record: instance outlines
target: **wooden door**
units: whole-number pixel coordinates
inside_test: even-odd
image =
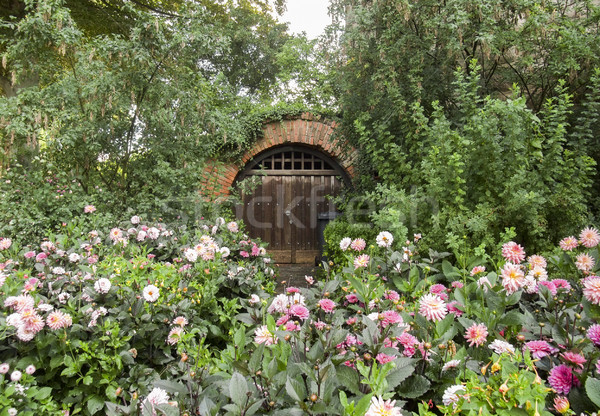
[[[280,156],[283,163],[279,165],[271,158],[272,164],[262,164],[278,168],[262,170],[261,183],[254,191],[243,196],[242,216],[250,237],[259,238],[269,244],[268,251],[277,263],[313,263],[319,254],[318,214],[335,211],[335,206],[326,196],[339,194],[342,182],[334,169],[326,169],[329,165],[314,163],[316,157],[312,155],[310,164],[293,164],[296,157],[305,160],[309,157],[301,152],[282,152]],[[249,175],[258,174],[257,170],[250,170]],[[286,156],[291,160],[291,164],[285,164]],[[316,165],[320,169],[307,169]],[[282,169],[289,165],[292,169]]]

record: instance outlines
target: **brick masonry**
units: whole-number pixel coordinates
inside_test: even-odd
[[[210,199],[216,199],[229,195],[230,189],[239,173],[250,160],[264,151],[276,146],[288,144],[300,144],[307,145],[327,155],[337,162],[346,172],[353,179],[355,172],[353,165],[358,153],[354,148],[344,141],[334,137],[333,133],[337,126],[336,122],[323,119],[310,113],[304,113],[295,119],[287,120],[266,122],[263,127],[263,135],[242,157],[240,163],[209,160],[206,165],[203,172],[200,187],[200,194]]]

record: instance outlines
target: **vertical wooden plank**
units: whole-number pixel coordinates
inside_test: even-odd
[[[264,199],[263,214],[261,226],[263,229],[263,240],[269,244],[269,248],[272,249],[274,248],[273,239],[273,207],[274,204],[272,192],[272,177],[268,176],[263,176],[263,197]]]
[[[273,185],[272,193],[274,196],[275,204],[273,208],[274,219],[273,223],[274,243],[277,249],[280,250],[285,249],[282,243],[283,239],[282,238],[283,228],[282,219],[282,215],[283,207],[282,209],[283,197],[282,193],[283,189],[282,178],[281,176],[272,176],[272,187]]]
[[[284,215],[284,240],[286,249],[290,250],[291,254],[291,260],[293,264],[295,261],[295,247],[294,242],[295,238],[295,229],[296,227],[291,224],[291,216]],[[292,210],[293,208],[292,204],[294,191],[293,193],[292,180],[293,176],[284,176],[285,191],[284,198],[285,202],[284,206],[284,210]]]

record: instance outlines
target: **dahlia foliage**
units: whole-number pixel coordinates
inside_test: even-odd
[[[274,291],[276,271],[264,247],[243,235],[243,225],[219,219],[201,225],[195,233],[134,218],[105,230],[84,230],[84,224],[66,225],[63,233],[36,244],[21,245],[15,237],[4,237],[0,259],[0,299],[4,314],[1,321],[4,344],[0,354],[0,404],[12,412],[104,414],[218,414],[224,408],[232,414],[424,415],[485,414],[588,414],[600,405],[600,278],[597,272],[599,236],[592,226],[560,242],[553,251],[533,255],[517,242],[505,241],[496,255],[476,256],[454,252],[455,266],[449,253],[420,254],[420,236],[398,243],[390,232],[383,232],[373,241],[345,238],[335,243],[345,257],[323,264],[319,273]],[[86,212],[90,219],[98,212],[88,208]]]

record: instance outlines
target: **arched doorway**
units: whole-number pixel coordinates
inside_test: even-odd
[[[273,147],[259,154],[245,166],[236,179],[236,182],[249,177],[257,177],[259,184],[254,190],[241,196],[242,205],[238,207],[237,216],[245,221],[249,237],[258,238],[269,244],[269,252],[277,263],[312,263],[319,254],[319,216],[336,211],[333,201],[326,197],[338,195],[342,187],[350,184],[348,175],[337,162],[325,154],[309,146],[296,144]]]

